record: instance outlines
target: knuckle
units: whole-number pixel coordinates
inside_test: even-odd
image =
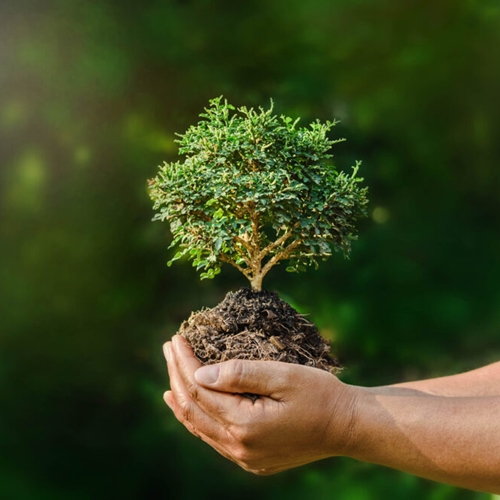
[[[187,405],[181,409],[181,415],[178,419],[190,433],[199,438],[200,434],[197,429],[196,424],[194,417],[194,413],[191,406]]]
[[[230,379],[231,385],[235,387],[239,387],[241,383],[245,380],[246,370],[246,364],[240,360],[231,360],[227,362],[228,372],[230,375]]]
[[[192,398],[192,399],[197,400],[199,395],[199,386],[194,381],[188,380],[186,382],[186,388],[189,394]]]
[[[180,414],[183,420],[186,421],[190,422],[192,420],[193,410],[192,412],[192,407],[188,400],[184,398],[182,398],[178,403]]]
[[[289,387],[297,383],[296,374],[295,376],[294,366],[287,366],[289,365],[281,367],[279,374],[279,378],[278,381],[280,386],[285,387]]]
[[[273,375],[272,383],[274,388],[286,388],[294,386],[300,381],[301,377],[297,375],[297,368],[300,366],[295,364],[278,362],[276,360],[275,369]]]

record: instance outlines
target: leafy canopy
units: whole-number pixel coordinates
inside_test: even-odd
[[[268,110],[243,107],[236,109],[220,96],[210,101],[198,124],[190,127],[177,141],[180,145],[179,153],[186,156],[183,162],[164,163],[156,177],[150,181],[150,192],[156,212],[153,220],[168,220],[174,238],[170,247],[178,246],[179,250],[169,263],[188,255],[197,269],[202,271],[201,278],[212,278],[219,273],[222,263],[227,262],[246,275],[254,289],[262,289],[262,279],[273,266],[288,259],[287,271],[301,271],[312,264],[316,267],[318,258],[324,259],[330,256],[333,248],[349,254],[351,240],[355,238],[355,221],[366,214],[367,188],[360,187],[361,178],[357,177],[359,161],[350,175],[337,171],[330,161],[332,145],[344,139],[330,140],[327,135],[336,122],[314,122],[307,128],[297,126],[299,120],[273,114],[273,103]]]

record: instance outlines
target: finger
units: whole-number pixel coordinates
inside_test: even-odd
[[[278,401],[283,399],[297,375],[298,371],[309,368],[302,366],[279,362],[271,361],[230,360],[219,364],[201,367],[195,371],[194,378],[197,383],[207,388],[218,391],[230,393],[250,393],[268,397]]]
[[[163,398],[165,402],[169,407],[172,411],[177,419],[185,426],[190,433],[197,437],[200,437],[200,434],[196,430],[191,423],[184,418],[183,413],[180,406],[176,403],[175,398],[171,390],[164,393]]]
[[[168,366],[168,364],[171,360],[171,342],[169,341],[163,344],[163,351],[165,359]]]
[[[196,371],[201,368],[201,363],[196,359],[191,348],[183,338],[179,336],[174,336],[172,343],[172,357],[175,361],[175,365],[176,373],[185,388],[189,393],[191,398],[213,418],[218,422],[227,428],[235,422],[233,416],[239,413],[241,403],[251,405],[251,400],[230,393],[216,392],[201,385],[196,381],[195,376]],[[219,365],[211,365],[211,367],[215,367]]]
[[[196,405],[192,397],[189,387],[192,383],[188,377],[181,376],[179,368],[179,361],[175,354],[173,343],[169,344],[168,342],[165,348],[168,361],[167,366],[170,382],[172,396],[175,400],[177,410],[176,415],[179,419],[179,413],[182,413],[182,419],[189,421],[191,420],[190,413],[193,412]],[[198,367],[202,364],[198,362]],[[171,403],[174,400],[170,399]]]
[[[179,342],[184,345],[184,355],[178,357],[177,353],[179,340],[174,338],[172,345],[173,348],[169,354],[170,360],[168,364],[168,369],[170,380],[171,390],[171,394],[167,396],[167,403],[172,409],[177,419],[182,423],[194,434],[201,437],[212,445],[216,442],[224,443],[228,440],[227,425],[222,425],[214,419],[212,415],[206,413],[200,406],[195,398],[193,398],[192,393],[197,391],[193,389],[193,385],[198,386],[201,391],[210,392],[210,391],[197,385],[193,380],[192,371],[196,370],[201,364],[193,355],[191,349],[186,346],[183,341]],[[191,369],[191,376],[188,374]]]
[[[225,441],[222,437],[215,440],[211,437],[203,432],[199,431],[192,423],[185,419],[184,414],[177,402],[172,391],[166,391],[164,394],[164,399],[166,403],[173,412],[176,417],[186,428],[190,433],[199,438],[216,450],[216,451],[227,459],[237,463],[237,461],[225,447]]]
[[[173,396],[172,391],[166,391],[163,396],[164,401],[171,410],[174,411],[174,400]]]
[[[176,356],[176,362],[182,370],[183,374],[183,378],[187,384],[195,384],[194,375],[193,375],[196,370],[202,366],[202,363],[196,358],[192,349],[185,339],[179,335],[176,335],[172,338],[171,349],[172,347],[171,356]]]

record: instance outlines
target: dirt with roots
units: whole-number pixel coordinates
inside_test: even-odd
[[[184,337],[192,347],[196,357],[205,365],[233,359],[262,360],[272,360],[305,365],[325,370],[335,374],[340,371],[340,364],[330,353],[330,344],[320,334],[316,326],[286,302],[280,299],[276,292],[265,291],[255,291],[249,288],[243,288],[235,292],[229,292],[223,300],[214,308],[202,310],[191,314],[190,318],[182,323],[178,333]]]

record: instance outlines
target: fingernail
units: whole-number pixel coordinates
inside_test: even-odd
[[[215,365],[205,366],[200,368],[196,371],[194,375],[197,382],[203,385],[209,385],[214,384],[217,380],[219,376],[219,370],[220,372],[219,366]]]

